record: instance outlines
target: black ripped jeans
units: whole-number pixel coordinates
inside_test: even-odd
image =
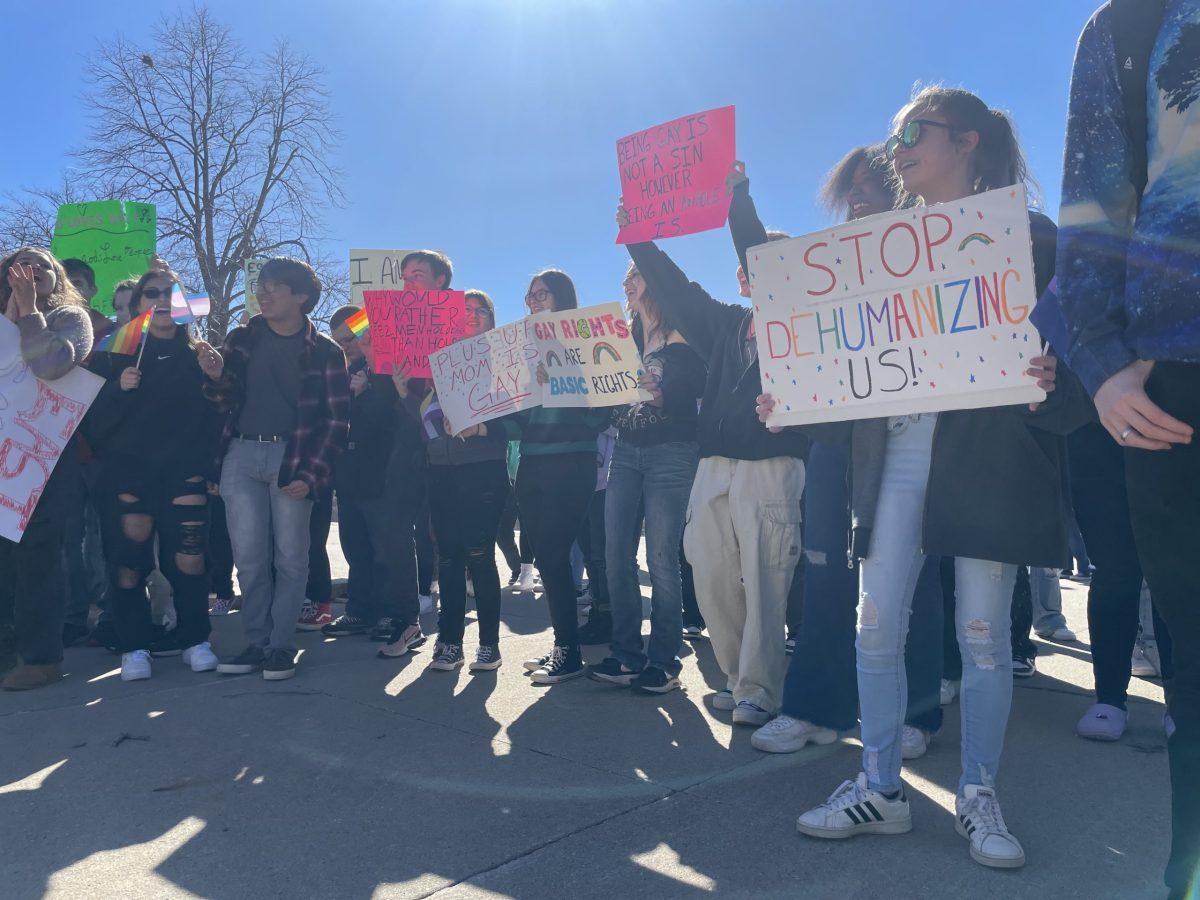
[[[153,463],[144,460],[122,458],[107,460],[103,478],[104,504],[103,538],[111,585],[112,611],[121,652],[148,649],[155,638],[145,580],[156,567],[161,570],[173,588],[177,620],[176,633],[184,648],[209,640],[208,600],[209,580],[205,560],[209,533],[207,484],[198,467]]]

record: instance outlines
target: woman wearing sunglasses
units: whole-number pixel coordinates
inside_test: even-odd
[[[183,663],[196,672],[214,671],[218,662],[209,644],[208,579],[205,562],[208,539],[207,486],[221,431],[216,409],[203,395],[204,378],[189,330],[172,319],[171,297],[179,278],[169,270],[153,270],[140,277],[129,302],[132,320],[152,309],[140,354],[137,348],[130,354],[103,352],[95,354],[89,367],[107,380],[90,413],[90,438],[99,463],[105,550],[109,565],[112,612],[122,654],[121,679],[128,681],[151,677],[151,657],[183,654]],[[172,585],[177,619],[176,630],[156,640],[145,581],[157,567]]]
[[[962,771],[956,797],[956,831],[970,842],[971,857],[985,866],[1012,868],[1024,865],[1024,850],[1005,825],[994,788],[1012,696],[1010,605],[1018,564],[1054,566],[1067,557],[1063,480],[1063,436],[1088,417],[1086,399],[1072,378],[1061,372],[1056,391],[1054,359],[1038,357],[1026,373],[1052,394],[1035,409],[1013,406],[852,422],[852,553],[861,560],[857,660],[864,771],[798,820],[798,831],[818,838],[845,838],[861,833],[899,834],[912,829],[911,815],[901,780],[901,737],[906,709],[904,650],[914,587],[927,554],[955,557],[957,593],[956,628],[962,655]],[[895,117],[896,132],[885,148],[904,191],[928,206],[1028,181],[1024,159],[1009,119],[967,91],[934,87],[923,90]],[[1038,295],[1053,276],[1055,227],[1044,215],[1030,213]],[[765,394],[758,407],[764,420],[775,403]]]

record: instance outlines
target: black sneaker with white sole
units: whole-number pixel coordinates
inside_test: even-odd
[[[280,649],[274,649],[267,653],[266,660],[262,670],[264,680],[272,681],[289,679],[295,675],[296,665],[296,653],[290,650]]]
[[[567,647],[556,645],[552,651],[548,662],[542,667],[531,673],[531,681],[536,684],[551,685],[583,676],[585,672],[579,646]]]
[[[364,619],[354,616],[343,614],[321,628],[322,635],[331,636],[347,636],[366,633],[371,629],[369,623]]]
[[[526,674],[531,674],[535,671],[547,665],[551,659],[551,654],[547,654],[540,657],[527,659],[522,664]]]
[[[630,686],[642,672],[627,667],[617,659],[613,657],[608,657],[598,664],[587,667],[587,675],[590,679],[623,686]]]
[[[439,643],[437,651],[428,665],[427,669],[438,671],[453,671],[464,665],[465,660],[461,644]]]
[[[499,645],[479,645],[475,659],[469,666],[469,670],[473,672],[486,671],[493,671],[501,667],[502,661]]]
[[[248,674],[262,669],[266,661],[266,654],[262,648],[255,646],[248,647],[238,655],[221,660],[217,667],[217,672],[221,674]]]
[[[636,692],[650,694],[663,694],[679,688],[680,682],[678,677],[656,666],[648,666],[633,681],[631,687]]]

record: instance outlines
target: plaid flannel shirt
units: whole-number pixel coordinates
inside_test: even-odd
[[[317,498],[330,489],[335,459],[348,443],[350,402],[349,378],[343,351],[329,338],[320,334],[306,316],[305,321],[305,347],[300,360],[302,376],[296,426],[287,442],[277,484],[282,487],[298,479],[309,485],[311,497]],[[217,466],[218,470],[236,430],[236,424],[245,401],[246,374],[249,357],[268,326],[262,316],[254,316],[247,325],[233,329],[227,336],[221,351],[225,369],[220,380],[206,384],[206,393],[226,415]]]

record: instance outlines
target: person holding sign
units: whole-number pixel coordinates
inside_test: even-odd
[[[843,838],[862,833],[898,834],[912,830],[911,816],[901,780],[901,738],[906,706],[904,650],[914,588],[927,554],[955,557],[957,594],[956,627],[963,660],[962,703],[963,769],[958,788],[956,830],[970,842],[971,857],[982,865],[1009,868],[1024,865],[1024,850],[1004,822],[994,787],[1013,693],[1009,608],[1019,564],[1055,566],[1067,558],[1063,436],[1087,419],[1087,408],[1071,377],[1057,378],[1053,357],[1034,357],[1026,374],[1051,394],[1035,411],[1023,406],[974,409],[852,422],[853,554],[861,559],[857,650],[864,771],[798,820],[799,832],[818,838]],[[927,87],[897,114],[886,151],[904,191],[928,206],[1027,181],[1025,161],[1009,119],[966,90]],[[1042,214],[1030,213],[1035,272],[1039,295],[1054,273],[1054,224]],[[764,422],[775,405],[765,394],[758,406]]]
[[[88,438],[96,454],[110,586],[109,595],[121,658],[121,679],[126,681],[146,679],[152,675],[151,657],[182,652],[184,664],[196,672],[214,671],[218,663],[209,643],[207,548],[209,523],[207,490],[221,427],[216,409],[203,393],[204,379],[197,357],[197,346],[186,328],[173,322],[170,298],[179,278],[170,270],[146,272],[136,283],[129,305],[133,317],[152,310],[140,353],[101,352],[94,355],[89,368],[107,380],[88,416]],[[172,587],[178,625],[169,635],[156,641],[147,591],[147,577],[159,567]]]
[[[550,653],[523,663],[534,684],[553,684],[585,674],[578,636],[575,589],[570,562],[571,547],[587,513],[596,482],[596,439],[612,417],[610,408],[554,407],[541,406],[500,419],[509,439],[521,440],[521,459],[516,486],[522,530],[530,530],[536,565],[541,573],[549,605],[554,634],[554,645]],[[579,308],[575,287],[568,274],[550,268],[533,277],[525,298],[530,313]]]
[[[645,370],[640,383],[652,399],[619,409],[615,418],[618,433],[609,470],[605,508],[608,586],[612,611],[611,656],[589,670],[589,678],[629,686],[642,693],[665,693],[678,688],[681,665],[678,654],[682,638],[682,584],[679,556],[687,500],[700,456],[696,439],[697,401],[704,391],[706,372],[703,360],[685,341],[672,320],[663,313],[635,265],[630,265],[623,285],[632,317],[632,330]],[[651,635],[648,646],[642,646],[642,599],[637,577],[636,554],[642,505],[644,504],[647,560],[652,587]]]
[[[7,463],[10,467],[37,466],[48,467],[48,477],[19,541],[0,536],[0,605],[13,609],[16,648],[21,664],[4,676],[4,690],[26,690],[57,682],[62,676],[65,582],[62,555],[65,519],[71,506],[83,502],[76,492],[79,476],[74,436],[56,461],[18,455]],[[63,377],[81,364],[91,351],[93,336],[86,303],[70,282],[60,262],[47,250],[24,246],[0,261],[0,313],[19,330],[21,360],[32,375],[49,382]]]

